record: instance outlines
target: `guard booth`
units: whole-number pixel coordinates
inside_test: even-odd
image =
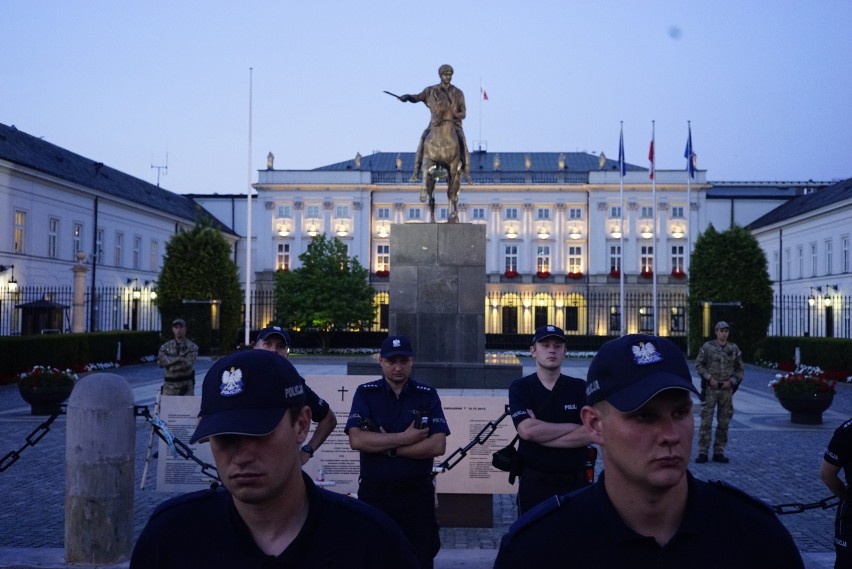
[[[715,324],[720,321],[726,321],[734,330],[741,319],[742,304],[738,301],[733,302],[703,302],[702,337],[705,339],[715,339]]]
[[[56,303],[42,296],[42,299],[16,305],[15,308],[21,311],[21,336],[54,333],[62,333],[64,329],[63,323],[65,316],[65,311],[68,310],[69,306]]]
[[[220,327],[221,303],[220,299],[183,299],[181,303],[181,317],[187,321],[187,337],[199,346],[199,354],[219,354],[221,349],[222,335]]]

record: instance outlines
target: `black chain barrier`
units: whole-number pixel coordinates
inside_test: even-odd
[[[213,479],[213,484],[220,484],[221,480],[218,476],[218,472],[214,466],[199,459],[193,452],[190,447],[170,433],[166,425],[159,416],[153,416],[147,406],[134,406],[134,415],[137,417],[144,417],[151,425],[157,436],[165,442],[170,448],[174,452],[181,457],[194,462],[201,467],[201,473]]]
[[[808,510],[820,508],[824,510],[839,506],[841,499],[836,496],[831,496],[820,501],[806,504],[796,503],[780,504],[772,507],[774,511],[777,515],[784,515],[798,513],[802,513]]]
[[[506,404],[504,412],[496,421],[489,421],[471,441],[464,448],[459,448],[451,454],[442,462],[433,468],[433,474],[446,471],[451,469],[467,456],[469,450],[476,445],[484,445],[487,440],[492,436],[503,419],[509,415],[509,406]],[[457,459],[455,455],[460,455]]]
[[[21,453],[28,447],[33,447],[45,436],[50,429],[50,426],[60,415],[65,413],[65,407],[61,406],[59,411],[52,414],[47,420],[42,423],[31,433],[26,437],[24,445],[16,451],[12,451],[6,454],[0,461],[0,472],[5,471],[20,458]]]
[[[201,460],[194,454],[190,447],[170,433],[166,425],[159,416],[153,416],[147,406],[137,404],[134,408],[134,417],[144,417],[151,425],[154,433],[168,445],[173,452],[185,459],[193,461],[200,466],[202,474],[214,480],[211,484],[221,484],[216,467]],[[433,469],[433,474],[450,470],[466,457],[471,448],[477,445],[484,445],[495,432],[500,423],[509,415],[508,404],[503,414],[494,421],[489,421],[465,447],[457,449]],[[4,472],[20,458],[22,452],[29,447],[34,447],[48,432],[52,423],[66,411],[64,404],[60,410],[54,413],[26,437],[24,445],[17,450],[10,451],[0,459],[0,472]],[[818,508],[824,510],[837,507],[841,501],[839,497],[831,496],[812,503],[789,503],[770,506],[777,515],[786,515],[799,513]]]

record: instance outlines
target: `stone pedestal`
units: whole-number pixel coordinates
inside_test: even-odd
[[[407,336],[411,341],[415,352],[414,378],[439,388],[507,388],[511,381],[521,376],[522,368],[515,356],[485,358],[485,267],[486,241],[485,224],[429,224],[393,225],[390,232],[389,325],[390,334]],[[373,362],[350,362],[346,372],[351,375],[381,374],[377,359]]]
[[[392,226],[390,237],[391,269],[389,283],[390,302],[389,309],[389,333],[407,336],[413,343],[417,362],[430,362],[483,363],[485,350],[484,319],[485,295],[485,226],[470,224],[409,224]]]

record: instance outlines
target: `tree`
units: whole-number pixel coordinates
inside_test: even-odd
[[[201,351],[207,353],[211,350],[230,351],[231,346],[235,345],[241,317],[242,297],[237,268],[231,257],[231,246],[218,230],[212,227],[208,221],[201,221],[193,229],[175,234],[167,244],[163,268],[159,276],[157,303],[160,309],[164,337],[170,337],[170,325],[174,318],[181,317],[187,321],[188,335],[198,344]]]
[[[375,291],[368,281],[368,272],[357,259],[348,257],[346,246],[337,238],[327,239],[323,233],[312,239],[305,253],[299,255],[302,266],[292,271],[280,271],[276,274],[275,289],[275,323],[282,326],[319,333],[323,351],[328,351],[331,330],[360,329],[369,327],[375,315],[373,300]]]
[[[690,353],[695,354],[703,341],[709,338],[703,334],[705,318],[712,320],[731,318],[733,328],[732,341],[738,344],[746,358],[751,358],[753,346],[760,340],[766,337],[772,314],[772,284],[769,277],[765,255],[753,235],[746,229],[735,226],[721,234],[711,225],[696,241],[690,264],[689,294],[690,326]],[[741,308],[724,311],[705,311],[705,303],[734,303],[741,302]],[[713,321],[708,324],[713,338]]]

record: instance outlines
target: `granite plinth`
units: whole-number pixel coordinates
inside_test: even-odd
[[[523,376],[523,369],[519,359],[513,355],[489,355],[481,363],[453,362],[421,362],[416,356],[411,376],[416,380],[438,388],[467,389],[508,389],[510,382]],[[377,353],[372,359],[347,362],[347,375],[382,375]]]

